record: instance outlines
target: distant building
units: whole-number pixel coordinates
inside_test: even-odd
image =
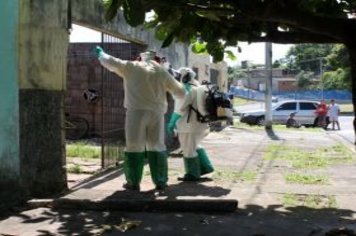
[[[296,73],[290,74],[286,70],[282,69],[272,69],[272,92],[276,93],[281,92],[290,92],[298,90],[297,86]],[[265,86],[266,75],[265,77],[265,68],[259,68],[257,69],[248,69],[244,70],[246,76],[238,80],[235,84],[248,88],[260,91],[265,91],[266,87]],[[311,81],[314,82],[318,82],[317,78],[316,80]]]

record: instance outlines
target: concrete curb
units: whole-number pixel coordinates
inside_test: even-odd
[[[28,201],[28,204],[31,208],[46,207],[57,209],[68,209],[91,210],[121,210],[126,211],[169,212],[236,212],[238,205],[238,201],[234,199],[192,199],[170,200],[137,200],[115,199],[109,199],[94,201],[96,200],[59,198],[60,199],[37,199]]]

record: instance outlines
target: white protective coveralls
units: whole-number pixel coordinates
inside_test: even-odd
[[[152,60],[156,54],[152,52],[140,53],[142,61],[128,61],[115,58],[103,52],[97,46],[97,53],[101,64],[110,71],[115,73],[122,77],[125,91],[124,106],[127,110],[126,114],[125,127],[126,143],[124,165],[124,170],[127,183],[123,186],[128,189],[139,190],[142,177],[144,162],[144,157],[148,158],[149,165],[152,179],[157,189],[164,189],[168,180],[167,154],[164,139],[164,114],[167,110],[167,105],[166,92],[169,92],[176,96],[184,96],[184,87],[177,81],[159,64]]]
[[[199,111],[202,115],[206,115],[205,102],[207,87],[199,83],[195,78],[196,74],[189,68],[181,68],[177,71],[181,74],[181,78],[187,75],[190,79],[184,81],[186,90],[186,94],[184,98],[174,97],[175,103],[175,109],[171,119],[172,121],[176,119],[177,132],[184,158],[185,174],[182,180],[185,181],[192,181],[199,180],[201,175],[213,172],[213,167],[204,149],[200,144],[202,140],[207,134],[209,128],[207,123],[202,123],[198,121],[196,112],[190,109],[190,105]]]

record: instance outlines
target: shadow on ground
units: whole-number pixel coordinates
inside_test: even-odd
[[[110,212],[88,211],[54,210],[42,208],[42,214],[34,214],[30,212],[14,215],[18,222],[21,221],[24,228],[29,227],[33,228],[36,225],[43,226],[36,228],[37,235],[114,235],[122,233],[118,228],[123,219],[128,220],[141,221],[140,225],[126,232],[127,235],[257,235],[311,235],[353,235],[356,225],[355,220],[350,220],[355,212],[347,210],[330,208],[325,209],[314,209],[300,206],[287,208],[286,210],[281,210],[282,205],[271,205],[266,208],[256,205],[248,205],[243,209],[238,209],[236,212],[227,214],[184,213],[142,212],[120,212],[114,211]],[[327,232],[340,227],[344,227],[344,234],[324,234]],[[0,232],[1,233],[12,233],[10,232]]]

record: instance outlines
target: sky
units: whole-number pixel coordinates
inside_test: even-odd
[[[73,24],[72,26],[72,30],[70,34],[70,42],[74,43],[75,42],[101,42],[101,33],[97,31],[93,30],[92,30],[88,28]]]
[[[265,62],[265,43],[253,43],[249,44],[244,42],[241,42],[238,44],[241,48],[241,53],[237,53],[237,49],[233,50],[234,53],[237,58],[237,60],[233,61],[226,59],[227,63],[231,66],[236,65],[241,65],[241,61],[247,60],[252,62],[254,64],[264,64]],[[294,45],[290,44],[272,44],[272,62],[278,59],[284,58],[286,54],[290,47]]]
[[[241,61],[247,60],[255,64],[265,64],[265,43],[253,43],[249,44],[244,42],[240,42],[239,45],[242,49],[241,53],[238,53],[236,48],[231,48],[238,60],[233,61],[226,59],[225,61],[231,66],[237,65],[241,65]],[[76,25],[72,25],[72,31],[70,35],[70,42],[101,42],[101,36],[100,32]],[[292,45],[290,44],[272,44],[272,62],[285,56],[288,50]]]

